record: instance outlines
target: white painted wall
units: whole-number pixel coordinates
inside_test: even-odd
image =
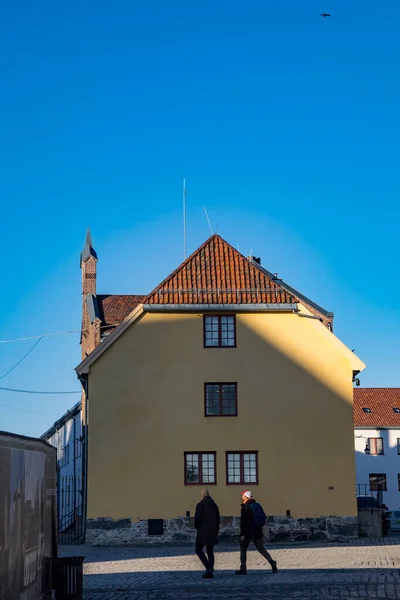
[[[82,504],[83,477],[82,464],[82,418],[81,411],[62,424],[51,436],[45,440],[57,449],[57,480],[58,520],[66,524],[69,522],[68,517],[77,508],[81,512]]]
[[[400,510],[400,493],[398,483],[398,476],[400,473],[400,456],[397,450],[397,439],[400,438],[400,428],[396,429],[389,429],[385,428],[375,429],[367,429],[355,428],[356,469],[356,478],[357,484],[369,484],[369,473],[381,473],[386,474],[387,486],[387,491],[383,491],[383,502],[387,505],[389,510]],[[365,449],[366,440],[358,436],[363,436],[364,438],[379,437],[383,437],[384,454],[376,456],[372,455],[366,455],[364,451]]]

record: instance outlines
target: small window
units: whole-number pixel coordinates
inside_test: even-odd
[[[398,407],[394,407],[393,410],[394,413],[399,414],[400,414],[400,408]]]
[[[364,413],[370,413],[372,412],[370,408],[366,407],[365,407],[362,409]]]
[[[216,347],[221,348],[236,347],[236,322],[235,315],[226,315],[224,316],[204,316],[204,347]]]
[[[237,416],[237,383],[205,383],[205,416]]]
[[[255,450],[250,452],[226,452],[227,470],[227,485],[238,484],[244,485],[249,484],[258,484],[258,454]]]
[[[400,455],[400,438],[397,438],[397,454]]]
[[[163,519],[148,519],[148,535],[151,536],[163,536],[164,532],[164,523]]]
[[[216,484],[216,452],[185,452],[185,485],[195,485]]]
[[[398,474],[398,489],[400,492],[400,474]]]
[[[370,490],[372,491],[376,491],[380,490],[383,491],[387,491],[387,489],[386,474],[370,474],[369,476]]]
[[[383,438],[379,437],[376,438],[368,438],[368,443],[370,450],[370,455],[384,455]]]

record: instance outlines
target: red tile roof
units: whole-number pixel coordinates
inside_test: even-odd
[[[151,304],[232,304],[239,303],[243,304],[264,303],[296,303],[296,299],[229,244],[218,235],[213,235],[166,279],[150,293],[145,302]]]
[[[354,388],[354,427],[400,427],[400,414],[392,412],[394,407],[400,408],[400,388]],[[372,411],[366,414],[362,408],[368,408]]]
[[[141,303],[142,303],[146,296],[138,295],[98,295],[97,299],[99,311],[99,318],[100,316],[102,326],[110,325],[109,326],[118,324],[127,316]]]

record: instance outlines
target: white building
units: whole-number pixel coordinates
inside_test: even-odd
[[[378,491],[381,492],[382,501],[390,511],[400,511],[400,388],[354,388],[354,417],[356,461],[356,478],[358,490],[358,495],[370,494],[376,496]]]
[[[58,526],[59,532],[63,532],[76,525],[77,518],[81,520],[84,499],[83,494],[84,485],[83,454],[84,445],[82,421],[81,401],[66,413],[47,431],[40,438],[46,441],[57,449],[57,498]]]

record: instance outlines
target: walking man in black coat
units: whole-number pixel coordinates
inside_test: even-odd
[[[197,533],[195,551],[206,570],[202,577],[205,578],[213,578],[214,566],[214,547],[218,542],[218,535],[220,524],[220,516],[218,506],[210,496],[208,490],[204,489],[201,492],[201,501],[196,505],[195,520],[195,526]],[[202,549],[206,546],[207,557]]]
[[[240,569],[235,573],[238,575],[247,575],[247,550],[251,541],[253,541],[259,553],[267,560],[271,567],[273,573],[278,573],[277,564],[264,547],[263,542],[263,527],[260,523],[265,523],[265,514],[260,504],[253,499],[251,491],[247,490],[242,493],[241,523],[240,524]]]

